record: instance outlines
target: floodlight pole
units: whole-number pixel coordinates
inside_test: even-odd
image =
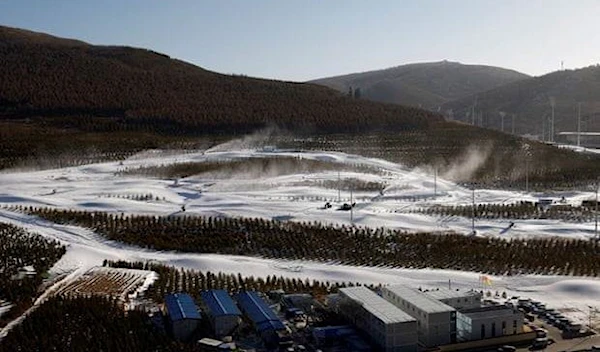
[[[340,171],[338,171],[338,204],[341,200],[341,184]]]
[[[596,180],[596,210],[594,213],[594,239],[598,239],[598,187],[600,187],[600,184],[598,184],[598,180]]]
[[[438,196],[437,195],[437,168],[438,167],[434,168],[434,197]]]
[[[581,138],[581,103],[578,103],[578,118],[577,129],[578,127],[577,134],[577,144],[578,148],[580,146]]]
[[[552,143],[554,142],[554,135],[555,127],[554,129],[555,119],[555,101],[554,97],[552,97],[550,98],[551,110],[551,123],[549,127],[550,131],[549,141]]]
[[[512,117],[512,127],[511,129],[513,130],[511,132],[514,136],[515,132],[515,114],[513,114]]]
[[[528,178],[529,172],[529,159],[527,155],[526,156],[526,193],[530,192],[529,191],[529,182]]]
[[[475,235],[475,185],[473,182],[472,187],[472,235]]]
[[[353,195],[352,186],[350,189],[350,220],[352,224],[353,222]]]

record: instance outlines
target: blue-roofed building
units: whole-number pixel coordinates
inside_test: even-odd
[[[211,290],[200,293],[205,311],[209,316],[210,322],[214,330],[216,337],[220,338],[225,336],[229,336],[233,333],[240,323],[242,314],[237,306],[228,293],[224,290]]]
[[[187,294],[181,293],[167,295],[165,298],[165,312],[168,318],[168,327],[174,338],[180,341],[185,341],[189,339],[197,328],[201,320],[201,316],[199,310],[192,297]]]
[[[291,342],[289,334],[285,326],[279,318],[267,303],[267,302],[260,297],[257,292],[251,291],[241,292],[237,297],[238,302],[243,312],[249,319],[264,341],[267,346],[284,345]]]

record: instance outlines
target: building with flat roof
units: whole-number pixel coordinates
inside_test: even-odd
[[[242,314],[228,293],[224,290],[208,290],[201,293],[202,302],[205,308],[205,312],[208,314],[210,323],[214,330],[216,336],[219,338],[230,335],[237,327],[241,321]]]
[[[456,309],[427,295],[423,292],[403,285],[394,285],[382,288],[382,297],[417,320],[418,342],[425,347],[432,347],[456,342]]]
[[[447,305],[452,307],[459,311],[463,309],[477,308],[481,306],[482,298],[482,293],[474,290],[453,290],[446,288],[440,288],[440,289],[424,291],[426,295],[444,303]]]
[[[180,341],[185,341],[189,339],[197,328],[201,320],[201,315],[192,297],[184,293],[169,294],[165,298],[165,312],[168,317],[168,327],[174,338]]]
[[[522,332],[523,326],[523,313],[513,307],[502,305],[488,305],[464,310],[457,312],[457,331],[459,341],[465,341],[476,340],[507,335],[513,335]]]
[[[266,301],[260,297],[258,293],[254,291],[246,291],[237,295],[238,302],[243,312],[249,319],[264,341],[267,346],[273,346],[286,344],[291,341],[287,330],[285,326]]]
[[[413,352],[417,351],[417,327],[415,319],[388,302],[371,290],[365,287],[348,287],[339,290],[341,299],[338,305],[339,312],[348,319],[358,328],[368,334],[381,351],[390,352]]]

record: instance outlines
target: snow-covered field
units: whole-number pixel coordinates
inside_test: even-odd
[[[285,175],[274,171],[262,176],[253,172],[231,175],[225,178],[212,176],[192,177],[175,181],[133,176],[115,176],[125,168],[196,161],[227,160],[256,157],[287,156],[340,163],[364,165],[381,170],[374,173],[341,172],[340,178],[353,178],[386,184],[385,192],[353,192],[353,200],[358,203],[353,213],[353,223],[360,226],[383,226],[414,231],[454,231],[467,234],[471,229],[471,219],[455,217],[433,217],[409,212],[435,204],[456,205],[471,205],[472,191],[440,177],[435,182],[432,174],[416,170],[409,170],[400,165],[381,160],[333,152],[311,152],[235,150],[176,154],[157,151],[143,153],[121,163],[115,162],[52,170],[21,172],[5,172],[0,175],[0,206],[25,205],[58,207],[68,209],[95,210],[120,213],[166,215],[181,213],[181,207],[185,204],[185,215],[238,216],[289,219],[295,221],[319,221],[325,223],[350,224],[350,212],[335,210],[341,203],[350,201],[350,193],[342,192],[338,202],[338,190],[321,188],[311,181],[338,180],[338,172]],[[103,259],[152,260],[183,267],[258,276],[277,275],[333,281],[392,284],[399,283],[426,288],[447,287],[449,279],[454,288],[480,288],[479,273],[452,271],[354,267],[312,262],[291,262],[242,256],[157,252],[105,240],[87,229],[53,224],[33,217],[0,209],[0,221],[15,224],[70,245],[67,253],[53,268],[54,273],[68,272],[100,265]],[[588,306],[600,306],[600,280],[593,278],[525,275],[521,276],[493,277],[491,290],[542,300],[552,307],[572,310],[571,315],[580,321],[587,317]],[[553,220],[520,220],[508,231],[509,220],[476,220],[475,227],[480,235],[511,237],[544,236],[561,236],[577,238],[588,238],[594,235],[594,223],[570,223]],[[495,190],[477,190],[474,197],[477,203],[511,203],[522,200],[534,201],[542,197],[565,198],[567,202],[578,205],[583,199],[591,199],[595,195],[592,190],[559,194],[532,194]],[[154,200],[140,201],[126,198],[151,194]],[[333,204],[332,209],[322,209],[327,200]]]
[[[338,172],[284,175],[273,169],[265,176],[252,171],[220,177],[216,176],[191,177],[175,181],[162,179],[114,175],[125,168],[134,169],[141,166],[162,165],[185,162],[217,161],[279,156],[287,156],[346,164],[360,164],[381,170],[375,173],[340,172],[341,179],[353,178],[387,185],[382,195],[377,192],[353,192],[353,200],[358,203],[353,215],[353,224],[376,227],[383,226],[414,231],[454,231],[468,234],[471,230],[471,220],[467,218],[430,216],[409,212],[436,204],[449,205],[469,205],[472,201],[472,191],[440,177],[435,182],[432,174],[417,170],[409,170],[400,165],[382,160],[332,152],[300,152],[243,150],[178,154],[154,152],[146,152],[121,163],[115,162],[60,169],[29,172],[10,172],[0,174],[0,205],[29,205],[128,213],[164,215],[177,214],[185,204],[186,213],[216,216],[239,216],[287,219],[298,221],[319,221],[325,223],[350,224],[350,213],[336,210],[341,203],[350,202],[350,192],[342,192],[338,202],[338,190],[318,187],[317,182],[327,180],[334,181],[338,179]],[[475,226],[478,233],[487,236],[521,237],[526,236],[562,236],[586,238],[594,235],[594,223],[566,223],[555,220],[521,220],[509,231],[504,231],[511,221],[476,219]],[[540,198],[552,197],[557,200],[564,196],[568,203],[579,205],[583,199],[594,199],[593,190],[552,194],[527,194],[509,191],[480,189],[475,192],[475,203],[512,203],[523,200],[536,201]],[[129,198],[148,194],[159,200],[137,201]],[[332,209],[322,209],[327,200],[333,204]]]

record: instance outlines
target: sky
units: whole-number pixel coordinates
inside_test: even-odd
[[[0,0],[0,25],[22,28],[80,40],[99,45],[123,45],[148,48],[217,72],[294,81],[301,81],[342,74],[380,69],[411,63],[447,60],[470,64],[481,64],[504,67],[537,76],[560,69],[562,60],[565,68],[578,68],[600,63],[600,28],[597,21],[600,11],[600,0],[361,0],[133,0]]]

